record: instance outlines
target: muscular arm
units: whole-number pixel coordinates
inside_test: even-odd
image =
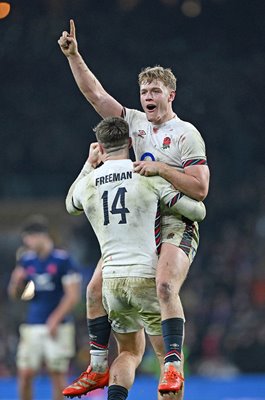
[[[121,116],[123,108],[121,104],[105,91],[101,84],[88,67],[79,53],[68,57],[68,61],[73,75],[78,86],[80,90],[89,102],[94,108],[98,114],[104,118],[110,116]]]
[[[78,51],[78,47],[76,39],[75,26],[74,21],[70,19],[70,33],[64,31],[58,42],[62,51],[67,58],[74,78],[80,90],[99,115],[100,115],[104,118],[110,116],[121,116],[123,108],[121,104],[106,92],[101,84],[88,67]]]
[[[203,201],[206,197],[208,193],[209,185],[209,179],[210,175],[208,166],[204,165],[198,165],[190,166],[185,168],[183,173],[179,171],[175,168],[168,165],[160,162],[150,161],[138,161],[134,163],[135,168],[134,170],[142,175],[149,176],[155,175],[159,175],[171,183],[176,189],[190,197],[198,201]]]
[[[209,185],[209,169],[207,165],[190,166],[184,169],[184,174],[174,168],[169,166],[165,164],[161,164],[159,168],[159,175],[171,183],[176,189],[190,197],[194,199],[199,201],[203,201],[206,197],[208,193]]]

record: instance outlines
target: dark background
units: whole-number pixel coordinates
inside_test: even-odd
[[[50,215],[56,235],[63,238],[85,267],[91,270],[97,261],[99,254],[93,232],[82,216],[77,222],[64,211],[64,198],[69,187],[86,159],[90,142],[95,140],[91,129],[99,122],[100,118],[80,93],[71,74],[68,64],[57,43],[62,31],[69,29],[69,18],[75,19],[80,53],[109,93],[130,108],[140,108],[137,75],[143,67],[159,64],[171,68],[179,80],[174,108],[179,117],[192,123],[198,128],[206,142],[208,161],[211,172],[210,191],[205,203],[208,211],[207,219],[201,224],[201,246],[181,293],[186,311],[186,346],[188,365],[192,373],[215,374],[241,372],[265,372],[265,222],[264,155],[265,55],[264,0],[59,0],[15,0],[11,2],[11,14],[0,22],[0,168],[1,228],[0,247],[2,260],[1,275],[4,289],[14,263],[14,250],[19,242],[17,228],[26,213],[40,211]],[[12,371],[13,359],[5,340],[7,333],[16,343],[16,335],[12,336],[16,312],[11,319],[6,311],[7,332],[1,328],[3,361],[8,356],[8,371]],[[189,17],[184,13],[189,1],[200,7],[202,12],[196,17]],[[7,296],[3,293],[3,311]],[[80,310],[80,321],[86,317]],[[3,372],[7,363],[2,361]]]

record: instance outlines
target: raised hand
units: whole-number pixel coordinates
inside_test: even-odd
[[[66,32],[68,31],[63,31],[58,43],[62,51],[65,55],[67,57],[74,55],[78,53],[78,46],[76,38],[76,31],[74,22],[71,18],[70,23],[70,33]]]
[[[104,162],[102,153],[99,145],[96,141],[95,143],[91,143],[90,146],[88,161],[95,169],[103,160]]]

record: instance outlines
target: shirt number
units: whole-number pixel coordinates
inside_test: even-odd
[[[102,194],[103,205],[104,221],[104,225],[108,225],[110,223],[109,218],[109,212],[112,214],[120,214],[121,220],[117,223],[122,224],[126,224],[127,222],[126,217],[126,213],[130,213],[130,211],[125,206],[125,193],[127,192],[126,188],[121,187],[117,191],[114,199],[110,210],[109,211],[108,196],[108,191],[104,191],[103,196]],[[120,206],[119,208],[118,206],[118,202]]]

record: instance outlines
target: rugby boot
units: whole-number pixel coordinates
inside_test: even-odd
[[[91,366],[89,366],[88,370],[84,372],[75,380],[68,386],[63,390],[62,394],[65,396],[70,398],[79,397],[86,394],[91,391],[102,388],[102,389],[106,386],[108,386],[109,376],[109,367],[105,372],[101,372],[93,371]]]
[[[168,363],[168,365],[166,365],[164,374],[160,384],[159,383],[158,390],[161,395],[166,394],[170,392],[175,393],[177,393],[182,389],[183,385],[184,379],[181,373],[177,371],[177,370],[173,363]]]

